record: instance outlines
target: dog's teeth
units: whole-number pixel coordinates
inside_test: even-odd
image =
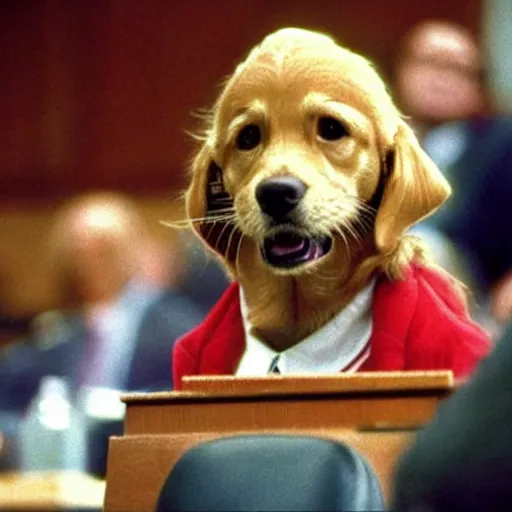
[[[322,256],[322,250],[320,246],[319,245],[315,245],[313,249],[313,253],[311,257],[312,259],[316,259]]]

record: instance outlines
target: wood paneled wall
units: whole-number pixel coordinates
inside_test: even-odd
[[[285,25],[302,26],[327,31],[349,46],[374,58],[384,70],[389,67],[394,48],[403,33],[415,22],[426,17],[443,17],[457,20],[478,31],[481,0],[320,0],[76,0],[3,0],[0,6],[0,198],[4,200],[33,199],[48,200],[92,187],[112,187],[140,194],[157,192],[182,186],[185,166],[193,146],[184,131],[195,126],[190,111],[211,104],[218,90],[218,85],[250,47],[270,31]]]

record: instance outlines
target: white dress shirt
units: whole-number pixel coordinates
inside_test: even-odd
[[[111,304],[94,310],[89,319],[90,324],[89,328],[94,330],[99,345],[96,349],[92,361],[87,362],[90,366],[85,383],[91,386],[100,386],[123,390],[127,382],[129,371],[136,345],[138,329],[147,310],[154,303],[161,291],[146,283],[132,280],[126,287],[118,299]]]
[[[252,334],[245,297],[242,289],[240,289],[240,300],[245,336],[246,347],[236,372],[240,376],[262,376],[267,374],[274,358],[279,355],[278,363],[279,373],[283,374],[355,372],[367,359],[370,353],[370,338],[372,331],[372,313],[371,309],[375,280],[373,280],[364,289],[359,292],[347,306],[321,328],[307,337],[299,343],[280,353],[273,350]]]

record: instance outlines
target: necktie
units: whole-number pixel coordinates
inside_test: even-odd
[[[281,373],[278,366],[279,357],[281,357],[278,355],[274,357],[269,368],[268,373],[279,374]]]
[[[97,385],[100,377],[100,370],[102,347],[101,340],[99,334],[95,328],[89,328],[86,343],[87,343],[84,355],[84,359],[81,363],[81,370],[79,378],[79,386],[90,386]]]

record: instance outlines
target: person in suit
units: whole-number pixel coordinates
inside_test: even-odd
[[[399,462],[395,481],[392,511],[397,512],[444,512],[503,511],[512,509],[512,487],[509,482],[512,471],[512,438],[510,434],[510,421],[512,417],[512,381],[510,377],[512,370],[512,324],[509,324],[490,356],[482,362],[470,380],[440,407],[434,420],[417,435],[412,445]]]
[[[452,196],[439,211],[416,228],[416,233],[427,238],[434,246],[439,263],[468,284],[474,293],[484,321],[489,301],[494,319],[506,321],[512,312],[512,293],[502,293],[507,289],[507,278],[512,268],[512,239],[509,235],[512,213],[509,203],[512,197],[512,119],[497,112],[488,89],[483,55],[475,39],[467,29],[450,22],[429,19],[412,28],[403,40],[396,64],[394,82],[403,110],[420,139],[424,148],[438,165],[452,185]]]
[[[40,314],[34,321],[32,334],[6,348],[0,358],[0,430],[8,439],[16,436],[19,423],[36,394],[45,375],[63,377],[77,394],[80,390],[101,387],[121,391],[152,391],[172,389],[171,356],[174,342],[201,321],[204,315],[197,305],[166,282],[163,271],[156,280],[154,269],[148,269],[149,255],[154,245],[143,218],[134,203],[123,195],[106,191],[78,196],[65,203],[56,214],[49,240],[55,281],[58,292],[57,309]]]
[[[227,289],[231,281],[220,261],[207,252],[201,243],[193,233],[189,232],[181,236],[184,244],[186,255],[186,264],[181,278],[177,284],[177,290],[189,298],[196,303],[205,315],[209,313]]]
[[[59,286],[61,310],[42,314],[32,336],[7,348],[0,361],[0,409],[24,410],[37,391],[40,380],[45,375],[65,376],[76,390],[84,386],[95,387],[107,387],[124,391],[172,389],[170,359],[174,341],[201,321],[203,314],[195,304],[168,286],[160,286],[146,278],[141,265],[149,239],[143,219],[130,199],[118,194],[104,192],[88,194],[73,199],[58,211],[50,238],[56,278]]]

